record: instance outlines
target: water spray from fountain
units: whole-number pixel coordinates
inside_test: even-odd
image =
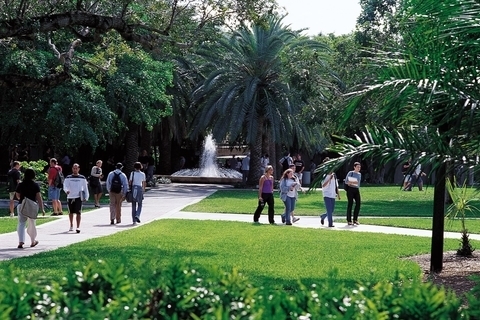
[[[203,144],[203,148],[200,161],[200,168],[190,169],[184,169],[176,172],[172,174],[173,177],[178,176],[202,177],[225,178],[233,178],[240,179],[242,178],[242,174],[236,170],[233,169],[219,168],[217,164],[217,145],[211,133],[205,139]]]

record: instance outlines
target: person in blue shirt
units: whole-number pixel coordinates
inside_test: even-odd
[[[360,192],[361,174],[360,172],[361,168],[361,164],[358,162],[354,162],[354,170],[349,171],[345,179],[345,182],[349,187],[347,191],[347,197],[348,201],[347,208],[347,221],[348,225],[359,225],[358,218],[360,210],[361,202]],[[353,202],[355,202],[355,207],[353,211],[353,222],[352,219],[352,212]]]

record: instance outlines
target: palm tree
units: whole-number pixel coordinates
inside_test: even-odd
[[[314,48],[325,51],[326,47],[319,42],[299,37],[298,33],[292,32],[281,24],[282,19],[271,15],[267,20],[265,25],[257,24],[250,27],[243,27],[229,36],[223,38],[214,46],[208,45],[198,53],[207,62],[205,80],[194,91],[193,96],[197,104],[201,106],[195,125],[194,135],[206,130],[211,130],[216,139],[234,141],[241,136],[249,146],[251,154],[251,164],[259,163],[262,151],[262,136],[266,135],[270,143],[284,143],[290,146],[296,133],[302,133],[301,126],[297,126],[297,117],[303,104],[291,98],[292,89],[288,75],[284,74],[285,66],[288,61],[288,51],[303,48]],[[251,165],[249,179],[250,183],[256,183],[260,175],[260,166]]]
[[[393,126],[386,129],[376,123],[354,139],[342,138],[343,142],[331,149],[340,152],[341,157],[325,166],[332,168],[358,154],[377,157],[385,161],[407,158],[413,155],[418,163],[432,163],[436,178],[433,209],[431,258],[431,272],[441,272],[443,260],[443,241],[445,206],[445,180],[464,159],[468,165],[478,169],[475,159],[480,141],[480,114],[477,107],[480,101],[478,57],[480,28],[477,22],[480,11],[480,4],[473,0],[462,1],[448,0],[438,2],[434,0],[408,0],[403,2],[398,14],[400,25],[399,45],[388,52],[383,52],[372,60],[378,66],[375,83],[366,85],[363,90],[352,94],[354,98],[346,112],[346,121],[352,118],[357,107],[361,106],[363,101],[374,101],[379,104],[379,116]]]

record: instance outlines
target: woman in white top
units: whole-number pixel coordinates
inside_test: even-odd
[[[286,225],[292,225],[291,215],[295,208],[296,200],[298,196],[298,191],[302,191],[301,185],[299,181],[294,174],[294,171],[291,169],[287,169],[284,173],[280,182],[280,189],[281,193],[280,196],[285,205],[285,217]]]
[[[332,171],[331,173],[327,174],[324,179],[322,183],[322,191],[325,205],[326,209],[326,213],[321,215],[321,224],[324,225],[325,218],[328,218],[328,227],[334,227],[333,222],[333,214],[335,206],[335,200],[337,196],[340,201],[340,195],[338,191],[338,183],[335,175]],[[324,163],[330,160],[328,157],[323,160]]]
[[[134,167],[134,171],[131,172],[129,180],[129,184],[133,195],[132,208],[132,216],[133,224],[140,223],[140,216],[142,208],[143,194],[145,192],[146,182],[146,178],[145,174],[141,170],[143,165],[139,162],[135,162]]]
[[[101,168],[103,163],[102,160],[97,160],[96,165],[92,167],[89,182],[90,187],[94,196],[94,204],[96,208],[100,208],[100,199],[103,193],[103,189],[102,187],[101,180],[103,177],[102,170]]]

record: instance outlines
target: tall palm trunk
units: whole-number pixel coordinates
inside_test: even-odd
[[[437,273],[441,272],[443,268],[443,252],[444,230],[446,187],[445,185],[446,163],[442,163],[440,167],[437,169],[434,193],[433,215],[432,224],[431,258],[430,271]]]
[[[255,140],[254,144],[249,146],[250,148],[250,167],[248,179],[247,184],[251,186],[254,186],[258,184],[259,179],[263,173],[261,171],[260,162],[262,150],[263,123],[263,116],[259,116],[257,124],[257,131]]]

